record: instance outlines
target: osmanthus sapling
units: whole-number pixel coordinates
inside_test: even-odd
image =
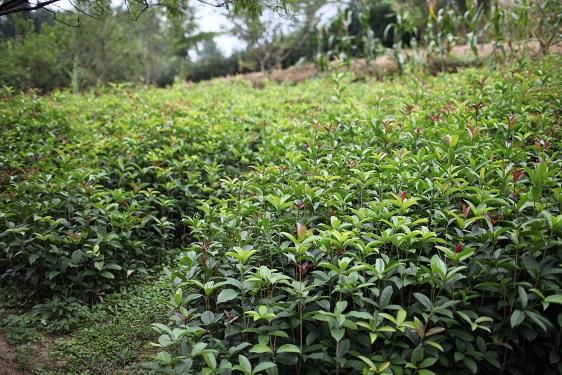
[[[335,98],[331,81],[322,78],[294,86],[269,85],[258,91],[241,82],[140,91],[131,100],[119,90],[97,97],[67,95],[64,105],[47,97],[22,95],[0,102],[1,168],[10,178],[0,177],[0,263],[3,283],[25,283],[39,295],[68,294],[94,300],[126,278],[144,272],[177,247],[182,253],[168,273],[170,321],[154,324],[159,352],[149,366],[163,373],[288,373],[303,374],[346,373],[429,374],[456,371],[479,373],[516,372],[524,368],[534,373],[553,374],[560,363],[556,341],[562,328],[560,266],[562,187],[557,97],[559,56],[511,65],[509,69],[468,69],[456,74],[424,77],[421,85],[404,76],[386,83],[352,82],[349,74],[339,74]],[[189,98],[189,109],[169,111],[162,102]],[[507,143],[504,129],[508,116],[517,117]],[[404,98],[411,99],[415,112],[404,111]],[[63,157],[44,158],[56,148]],[[225,110],[209,110],[209,101]],[[61,138],[73,146],[59,148]],[[476,113],[473,103],[486,103]]]
[[[337,98],[310,122],[297,122],[290,130],[294,138],[281,131],[265,138],[261,157],[265,162],[239,177],[248,189],[223,181],[224,196],[207,201],[200,220],[187,221],[200,240],[212,235],[214,268],[202,276],[186,267],[185,272],[202,283],[227,281],[206,305],[182,297],[175,310],[191,314],[193,326],[205,325],[207,332],[200,338],[214,350],[224,372],[255,373],[394,373],[431,375],[456,369],[468,372],[510,372],[524,365],[548,374],[550,370],[549,359],[557,363],[556,348],[550,344],[561,328],[560,301],[560,194],[560,161],[553,153],[561,145],[540,128],[519,121],[511,137],[518,139],[516,148],[501,135],[501,126],[507,115],[525,118],[523,98],[515,94],[520,87],[504,90],[507,77],[500,72],[468,70],[459,74],[431,78],[424,93],[403,79],[389,84],[393,93],[415,98],[415,112],[402,110],[402,102],[372,109],[361,102],[377,103],[377,88],[369,97],[361,83],[345,83],[345,75],[335,76]],[[546,94],[539,82],[517,81],[537,100]],[[552,62],[543,61],[541,69],[553,75]],[[190,257],[209,256],[194,245]],[[223,316],[218,320],[208,320],[210,314]],[[327,83],[315,82],[314,91]],[[541,353],[542,363],[532,360]],[[487,103],[473,109],[471,103]],[[199,361],[204,372],[208,362]],[[181,345],[166,351],[183,350]]]

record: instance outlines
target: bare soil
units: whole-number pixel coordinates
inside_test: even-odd
[[[15,352],[6,342],[2,333],[0,333],[0,375],[24,375],[24,373],[18,370]]]
[[[296,84],[318,76],[321,72],[315,64],[307,63],[290,67],[286,69],[274,69],[267,72],[257,72],[241,74],[219,78],[217,80],[225,80],[242,79],[250,81],[254,87],[259,88],[263,87],[265,80],[271,81],[279,83],[283,82],[287,82]],[[480,44],[478,50],[478,58],[475,57],[469,46],[465,45],[460,45],[454,46],[448,59],[443,62],[445,66],[445,71],[455,71],[459,66],[476,65],[484,61],[494,53],[494,45],[490,43],[485,44]],[[380,79],[387,75],[398,71],[398,67],[393,57],[387,54],[380,56],[372,61],[368,62],[364,59],[355,59],[351,64],[351,69],[359,79],[369,76]],[[442,62],[434,59],[427,59],[430,71],[435,73],[441,70],[443,67]],[[535,41],[530,41],[526,44],[527,54],[534,55],[539,53],[539,43]],[[517,55],[522,55],[525,50],[525,43],[520,43],[515,46],[514,51],[510,51]],[[550,47],[550,53],[562,54],[562,42]],[[408,55],[413,56],[415,52],[411,51],[405,51]],[[419,53],[423,58],[426,51],[420,50]],[[509,50],[508,45],[502,45],[505,51]]]

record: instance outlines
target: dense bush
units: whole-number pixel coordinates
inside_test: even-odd
[[[62,91],[48,96],[0,92],[0,282],[42,296],[61,295],[96,298],[125,278],[155,264],[173,248],[186,246],[177,266],[170,271],[170,324],[156,323],[161,351],[149,366],[166,373],[392,373],[396,374],[467,373],[556,373],[561,371],[560,348],[561,328],[562,200],[560,99],[562,84],[559,74],[560,56],[497,69],[467,70],[455,75],[398,78],[393,82],[355,82],[345,73],[295,86],[267,85],[258,90],[240,82],[179,86],[169,90],[113,88],[77,96]],[[56,315],[61,299],[35,308],[42,316]]]
[[[346,74],[335,73],[332,82],[318,81],[299,86],[299,101],[310,109],[289,124],[281,122],[270,128],[260,144],[253,169],[238,178],[223,178],[219,185],[224,194],[198,202],[199,215],[183,218],[196,242],[190,245],[169,278],[175,292],[168,301],[171,311],[169,324],[155,323],[161,352],[148,366],[168,374],[278,373],[283,374],[449,374],[475,373],[560,374],[562,239],[562,175],[560,106],[561,86],[558,57],[498,70],[472,70],[420,80],[408,76],[393,83],[349,83]],[[290,98],[295,93],[288,88],[284,95]]]
[[[160,90],[133,91],[121,88],[81,96],[58,93],[48,97],[41,97],[34,94],[5,96],[0,105],[0,272],[2,282],[25,287],[32,294],[44,295],[59,294],[92,297],[111,287],[116,279],[127,277],[134,272],[141,272],[187,237],[181,216],[194,212],[197,199],[221,194],[219,178],[236,174],[253,160],[256,147],[263,135],[264,125],[276,110],[266,96],[244,99],[237,95],[251,90],[245,83]]]

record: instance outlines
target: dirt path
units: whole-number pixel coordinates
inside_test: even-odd
[[[17,369],[16,356],[14,351],[6,342],[2,333],[0,333],[0,375],[25,375]]]

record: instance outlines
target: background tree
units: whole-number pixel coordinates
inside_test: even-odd
[[[12,14],[1,21],[2,38],[0,42],[0,64],[5,68],[0,71],[0,78],[3,84],[12,86],[17,89],[32,87],[47,91],[59,87],[71,86],[78,89],[106,82],[133,82],[162,85],[171,84],[176,76],[186,78],[187,74],[188,53],[202,40],[212,38],[215,34],[199,32],[195,21],[195,10],[191,7],[184,6],[174,13],[167,8],[151,8],[146,11],[142,8],[111,7],[108,2],[101,17],[101,9],[89,9],[87,5],[81,8],[84,14],[64,13],[57,14],[58,23],[44,10],[35,11],[30,15]],[[69,27],[77,19],[79,26]]]
[[[218,8],[225,8],[234,12],[245,11],[255,14],[259,14],[266,8],[276,10],[285,9],[289,9],[297,0],[198,0],[198,2]],[[41,9],[46,9],[52,11],[49,6],[58,6],[57,3],[62,3],[64,0],[48,0],[32,2],[28,0],[0,0],[0,16],[18,13],[25,13]],[[135,6],[145,9],[161,6],[172,9],[180,9],[188,6],[188,2],[184,0],[172,0],[161,2],[157,0],[126,0],[125,4],[127,8]],[[87,8],[105,6],[105,0],[94,0],[91,2],[87,2]],[[70,2],[77,10],[86,12],[82,8],[85,4],[77,4]]]
[[[233,25],[231,32],[245,42],[246,49],[240,62],[242,69],[252,70],[257,66],[261,72],[273,67],[279,66],[290,56],[292,51],[296,50],[306,42],[318,22],[317,11],[328,2],[324,0],[308,0],[294,4],[291,15],[282,14],[269,9],[259,14],[246,10],[230,14],[229,18]]]
[[[199,43],[197,50],[197,57],[195,60],[188,62],[188,72],[187,76],[190,80],[197,81],[207,79],[218,76],[223,76],[236,73],[239,71],[238,60],[241,53],[237,52],[228,57],[225,57],[217,45],[214,39],[208,38]]]

